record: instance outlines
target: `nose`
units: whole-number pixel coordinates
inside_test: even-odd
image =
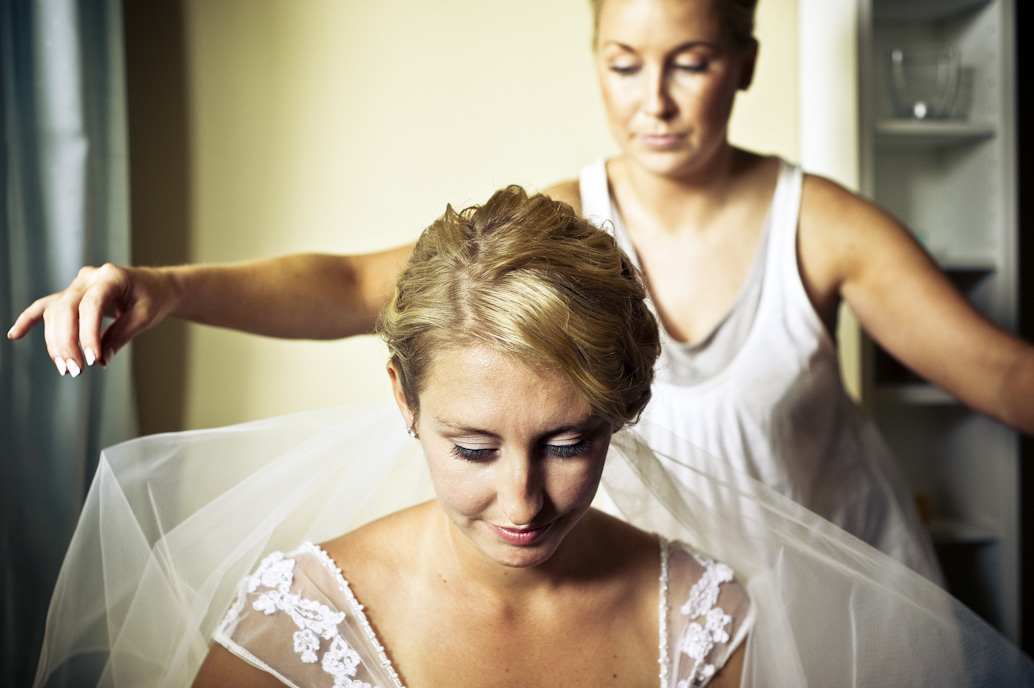
[[[520,527],[530,525],[541,510],[544,502],[544,492],[541,472],[529,456],[520,456],[508,461],[500,462],[500,471],[498,491],[498,498],[504,515],[513,526]]]
[[[660,119],[666,119],[674,114],[675,104],[669,90],[668,75],[665,69],[649,69],[644,82],[645,93],[643,99],[643,109],[647,114]]]

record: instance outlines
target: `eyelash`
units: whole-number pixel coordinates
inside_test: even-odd
[[[706,61],[698,64],[688,65],[675,64],[672,68],[679,71],[696,74],[697,73],[703,73],[708,71],[709,65]],[[626,67],[616,66],[610,66],[610,71],[621,76],[631,76],[635,74],[639,71],[639,67],[635,66]]]
[[[543,450],[554,458],[567,459],[576,457],[584,453],[589,447],[589,441],[582,440],[576,443],[560,445],[546,444]],[[452,451],[453,455],[462,460],[473,462],[480,462],[489,459],[496,450],[492,448],[473,449],[455,445]]]
[[[680,65],[675,65],[675,69],[682,71],[693,73],[702,73],[707,71],[710,63],[704,62],[696,64],[688,65],[684,64]]]
[[[490,448],[474,449],[454,445],[452,452],[454,456],[462,460],[473,462],[480,462],[488,458],[491,453],[496,450]]]

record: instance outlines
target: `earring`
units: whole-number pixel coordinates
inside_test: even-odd
[[[417,434],[413,426],[407,426],[406,431],[407,435],[412,438],[416,438]]]

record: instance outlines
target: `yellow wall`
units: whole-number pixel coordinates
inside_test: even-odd
[[[798,0],[798,87],[799,115],[797,128],[800,132],[799,161],[809,172],[826,176],[855,191],[859,189],[858,56],[858,0]],[[847,391],[858,400],[862,397],[862,347],[860,326],[848,307],[843,305],[837,334],[842,374]]]
[[[155,10],[128,10],[136,259],[152,263],[233,261],[297,251],[362,252],[410,241],[450,202],[459,206],[484,200],[496,188],[511,181],[538,189],[575,175],[583,163],[616,150],[605,129],[591,63],[588,0],[437,0],[428,3],[409,0],[157,0],[175,16],[157,22]],[[284,342],[202,327],[166,323],[138,343],[137,370],[145,431],[213,426],[352,401],[388,397],[382,345],[368,337],[344,342]],[[763,0],[759,9],[760,66],[754,87],[740,99],[731,129],[733,141],[760,150],[797,158],[796,0]],[[149,48],[147,35],[177,21],[181,32],[181,118],[158,106],[146,113],[138,104],[167,86],[146,76],[177,58]],[[166,117],[180,123],[181,149],[168,143],[168,128],[152,126]],[[175,211],[158,212],[165,188],[183,197]],[[164,170],[147,152],[162,150],[181,166]]]
[[[798,0],[759,0],[756,20],[756,33],[759,43],[759,57],[754,80],[749,90],[738,99],[730,127],[730,139],[736,144],[758,152],[778,154],[795,161],[799,156],[798,71]]]

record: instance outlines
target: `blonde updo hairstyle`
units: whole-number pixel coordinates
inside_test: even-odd
[[[694,2],[705,1],[714,2],[721,13],[726,28],[740,49],[745,49],[754,41],[755,17],[758,0],[684,0]],[[600,16],[603,6],[607,0],[590,0],[593,17],[593,48],[597,45]]]
[[[511,186],[495,193],[485,204],[457,212],[451,207],[422,233],[408,263],[398,277],[393,298],[381,313],[377,330],[386,343],[408,406],[417,413],[418,397],[438,353],[474,345],[486,345],[529,366],[561,373],[596,415],[617,428],[636,420],[650,398],[654,364],[660,352],[658,324],[645,303],[646,293],[642,277],[611,236],[580,217],[567,205],[540,194],[529,196],[520,187]]]

